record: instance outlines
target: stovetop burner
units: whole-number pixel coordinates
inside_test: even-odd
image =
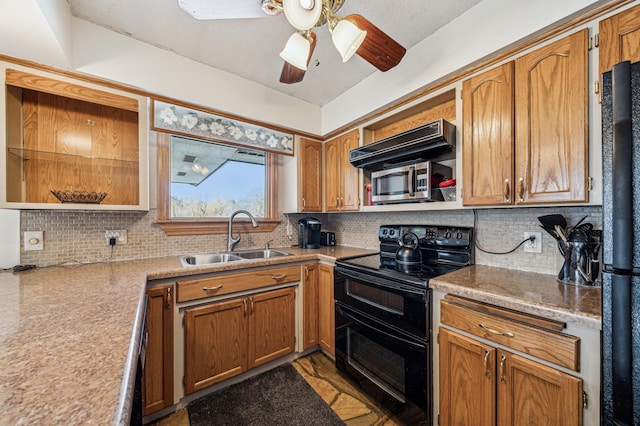
[[[472,244],[473,232],[472,228],[423,225],[382,225],[379,231],[380,253],[336,261],[336,266],[375,276],[421,287],[427,287],[428,279],[448,273],[473,263],[473,255]],[[395,252],[401,245],[402,236],[407,232],[412,232],[418,236],[423,262],[419,271],[405,271],[395,260]]]

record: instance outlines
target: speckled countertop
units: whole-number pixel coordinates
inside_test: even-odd
[[[247,260],[203,267],[182,267],[176,256],[161,258],[82,265],[49,267],[17,273],[0,273],[0,390],[1,424],[21,425],[76,424],[128,424],[142,318],[143,297],[147,281],[188,275],[319,259],[332,262],[336,259],[368,254],[376,251],[344,247],[324,247],[317,250],[283,248],[294,256],[260,260]]]
[[[601,288],[566,284],[557,281],[555,276],[479,265],[473,265],[442,276],[429,280],[430,287],[448,293],[535,315],[597,329],[601,329]]]

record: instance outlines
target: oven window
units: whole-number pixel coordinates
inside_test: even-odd
[[[394,352],[370,339],[365,335],[357,332],[355,329],[350,328],[347,332],[347,343],[348,363],[362,374],[399,400],[405,403],[405,359]]]
[[[404,297],[401,295],[393,293],[374,287],[349,280],[346,285],[346,291],[349,296],[388,311],[401,315],[404,313]]]

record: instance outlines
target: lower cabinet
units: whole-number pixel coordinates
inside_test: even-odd
[[[148,296],[146,327],[148,333],[143,380],[143,388],[144,400],[143,415],[148,415],[167,407],[173,404],[173,312],[174,306],[173,285],[148,288],[146,292]]]
[[[286,288],[251,295],[198,307],[186,309],[184,313],[185,347],[185,393],[189,394],[242,373],[252,368],[293,352],[295,347],[295,303],[294,288]]]
[[[303,302],[303,341],[302,349],[305,350],[318,344],[319,342],[319,317],[318,313],[319,307],[319,299],[318,294],[319,288],[318,270],[319,265],[316,263],[311,264],[307,264],[303,266],[302,286]]]
[[[455,304],[448,301],[441,301],[442,323],[481,337],[486,341],[499,343],[495,345],[481,341],[443,327],[439,327],[439,424],[444,426],[457,424],[480,425],[523,425],[538,424],[567,426],[582,425],[583,415],[583,380],[565,372],[506,350],[499,346],[506,346],[529,353],[540,351],[541,357],[575,371],[580,367],[572,362],[579,353],[579,342],[572,336],[542,329],[490,314],[485,307],[479,306],[480,311]]]
[[[334,282],[333,267],[325,264],[318,264],[318,316],[319,322],[318,333],[320,346],[328,353],[335,357],[335,314],[334,291]]]
[[[560,371],[501,349],[490,346],[451,331],[440,328],[440,425],[462,424],[485,425],[506,424],[510,425],[529,424],[564,425],[582,425],[582,380]]]

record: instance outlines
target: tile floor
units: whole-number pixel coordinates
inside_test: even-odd
[[[333,361],[320,352],[316,352],[297,360],[292,364],[310,385],[348,426],[399,426],[403,424],[400,420],[396,419],[386,410],[380,407],[356,387],[337,372]],[[171,415],[157,421],[153,425],[162,426],[189,426],[189,421],[187,409],[182,409]]]

